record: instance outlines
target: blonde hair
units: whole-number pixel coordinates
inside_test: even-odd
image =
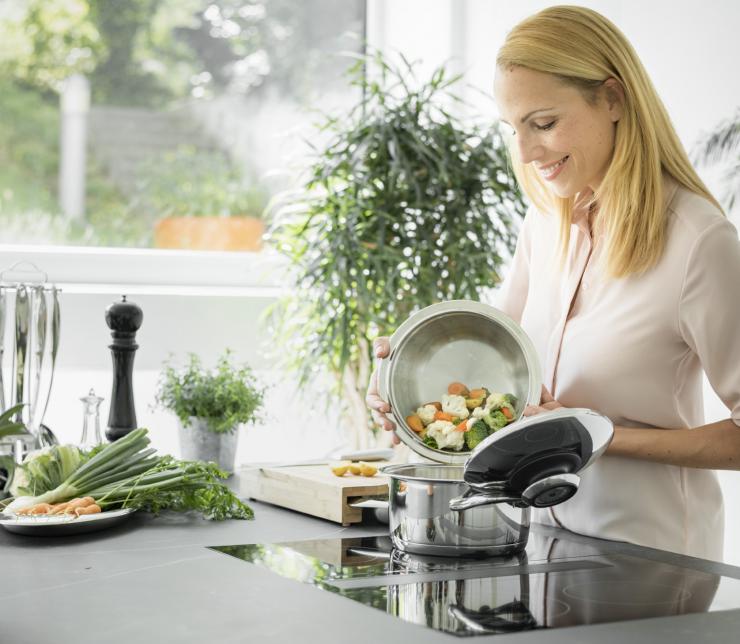
[[[647,73],[630,43],[614,24],[593,10],[575,6],[555,6],[543,10],[519,23],[508,35],[497,56],[496,64],[505,69],[517,66],[554,75],[582,91],[588,100],[593,100],[596,91],[606,79],[614,78],[621,84],[624,94],[623,114],[616,126],[614,151],[607,172],[594,194],[594,201],[599,205],[599,221],[608,239],[607,270],[612,277],[622,277],[647,270],[658,262],[664,249],[666,237],[666,213],[662,173],[667,173],[681,186],[705,198],[722,210],[693,168],[666,111]],[[521,163],[514,149],[510,149],[514,171],[524,192],[540,211],[560,214],[560,240],[563,259],[568,248],[575,197],[561,198],[551,192],[534,169]]]

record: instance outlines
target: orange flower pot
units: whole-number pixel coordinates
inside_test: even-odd
[[[245,216],[226,217],[207,216],[203,217],[173,217],[162,219],[156,222],[154,230],[154,245],[158,248],[200,250],[242,251],[257,251],[261,249],[264,230],[264,222],[258,218]]]

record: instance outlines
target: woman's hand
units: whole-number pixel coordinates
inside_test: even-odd
[[[523,416],[532,416],[564,407],[563,405],[553,398],[547,388],[543,384],[542,388],[541,399],[539,406],[529,405],[524,409]]]
[[[396,425],[385,415],[391,411],[389,403],[383,400],[378,393],[378,376],[376,368],[371,375],[366,396],[366,403],[371,412],[372,417],[375,423],[381,428],[387,431],[393,431]],[[373,343],[373,347],[376,358],[381,359],[386,358],[390,352],[390,344],[387,337],[379,337]],[[400,441],[394,433],[393,438],[394,444],[398,444]]]

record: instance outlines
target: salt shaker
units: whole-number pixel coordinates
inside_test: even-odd
[[[79,443],[79,447],[88,450],[102,443],[103,442],[100,427],[100,418],[99,411],[100,405],[104,398],[96,395],[92,387],[87,396],[80,397],[80,401],[84,404],[84,414],[82,436]]]

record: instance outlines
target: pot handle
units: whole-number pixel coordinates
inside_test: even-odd
[[[478,493],[471,490],[460,497],[453,498],[449,502],[449,508],[453,511],[458,512],[477,507],[506,502],[526,506],[529,504],[523,502],[522,496],[504,495],[500,495],[496,496]]]

